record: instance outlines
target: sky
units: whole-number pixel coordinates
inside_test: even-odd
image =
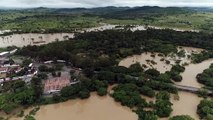
[[[213,0],[0,0],[0,6],[3,7],[17,7],[21,8],[30,7],[42,7],[61,8],[69,8],[84,7],[89,8],[96,7],[115,6],[127,6],[131,7],[138,6],[157,6],[166,7],[170,6],[187,7],[213,7]]]

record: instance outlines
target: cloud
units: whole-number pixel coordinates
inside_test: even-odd
[[[169,6],[185,6],[208,7],[213,7],[213,0],[0,0],[0,6],[5,7],[47,7],[60,7],[64,8],[85,7],[94,7],[113,6],[142,6],[146,5],[151,6],[160,6],[164,7]]]

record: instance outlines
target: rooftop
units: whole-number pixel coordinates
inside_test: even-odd
[[[70,85],[71,82],[69,77],[55,77],[57,78],[52,78],[45,81],[44,86],[44,93],[48,93],[50,91],[57,90],[61,90],[62,88],[67,86]]]

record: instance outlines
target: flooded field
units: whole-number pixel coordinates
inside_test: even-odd
[[[185,69],[186,67],[185,72],[184,71],[181,75],[183,78],[184,79],[180,82],[175,84],[189,86],[199,88],[200,88],[204,85],[199,84],[196,79],[197,74],[204,72],[202,71],[204,70],[208,68],[209,68],[209,66],[213,63],[213,59],[209,59],[211,60],[202,61],[204,62],[197,64],[189,64],[189,65],[185,67]]]
[[[190,59],[186,57],[181,58],[175,57],[166,57],[158,56],[157,52],[154,58],[150,56],[154,54],[152,53],[144,53],[140,55],[135,55],[124,59],[118,64],[121,66],[129,67],[131,65],[137,62],[138,62],[142,65],[144,64],[149,68],[154,68],[158,70],[162,73],[166,71],[171,69],[172,65],[173,64],[174,64],[176,60],[182,60],[182,63],[187,63],[190,65],[185,66],[186,70],[181,74],[183,78],[182,82],[178,82],[175,84],[189,86],[193,87],[200,88],[203,86],[197,82],[196,78],[197,74],[201,73],[206,69],[213,63],[213,59],[208,60],[201,62],[203,63],[196,64],[192,64]],[[195,119],[195,120],[199,120],[199,116],[196,114],[197,106],[200,102],[201,98],[200,98],[196,95],[192,93],[184,92],[180,91],[179,94],[179,100],[176,100],[172,99],[171,101],[173,104],[173,111],[171,115],[171,116],[180,115],[189,115]],[[186,55],[190,55],[193,53],[198,53],[202,51],[202,49],[193,48],[189,47],[184,47],[180,49],[184,49],[186,53]],[[172,63],[168,64],[167,64],[163,61],[160,60],[163,58],[168,60]],[[154,99],[151,99],[143,96],[143,98],[145,98],[149,101],[154,101]],[[147,60],[156,62],[156,64],[150,64]],[[163,118],[159,120],[168,120],[168,118]]]
[[[137,115],[130,110],[129,108],[125,107],[123,107],[119,104],[114,102],[113,98],[109,97],[110,96],[104,97],[98,97],[98,96],[94,94],[87,100],[71,100],[64,103],[62,103],[51,105],[43,106],[38,112],[35,117],[38,120],[60,120],[58,119],[67,120],[72,120],[70,119],[77,120],[137,120]]]
[[[49,105],[41,106],[39,111],[37,112],[35,116],[36,120],[137,120],[138,118],[136,113],[132,112],[130,108],[121,106],[119,103],[114,102],[114,99],[109,96],[101,97],[97,96],[96,93],[92,93],[90,98],[85,100],[78,100],[80,99],[75,100],[71,100],[62,103]],[[13,118],[10,120],[23,120],[23,118]]]
[[[158,55],[156,53],[155,57],[150,56],[153,54],[151,53],[144,53],[140,55],[136,55],[129,57],[128,57],[122,60],[119,64],[119,66],[123,66],[128,67],[133,64],[138,62],[139,63],[142,65],[146,65],[148,69],[149,68],[154,68],[158,70],[162,73],[163,73],[170,70],[172,66],[168,64],[165,63],[165,61],[161,61],[161,60],[163,57],[156,56]],[[152,64],[152,63],[148,61],[152,61],[156,63],[157,64]]]
[[[197,108],[197,105],[201,102],[199,101],[203,98],[199,98],[196,94],[185,92],[183,92],[179,91],[179,100],[177,100],[171,99],[171,101],[173,104],[172,109],[173,107],[173,111],[171,115],[171,116],[182,115],[189,115],[196,120],[199,120],[199,117],[196,112]]]
[[[182,62],[179,64],[186,64],[184,63],[190,64],[191,62],[191,58],[190,60],[187,56],[192,54],[193,53],[198,53],[202,51],[202,49],[189,47],[179,47],[178,50],[184,50],[186,56],[184,57],[179,57],[174,55],[170,55],[166,57],[161,55],[158,53],[154,53],[146,52],[148,53],[143,53],[140,55],[134,55],[126,58],[120,61],[119,66],[123,66],[128,67],[133,64],[138,62],[139,63],[146,66],[148,67],[145,69],[152,68],[156,69],[162,73],[165,73],[166,71],[170,71],[170,70],[173,64],[174,65],[177,60],[179,60]],[[166,63],[166,61],[170,61],[170,64]],[[202,68],[201,71],[203,71]]]
[[[72,33],[62,33],[46,34],[38,34],[31,33],[27,34],[15,34],[7,36],[0,36],[0,47],[6,47],[16,45],[14,46],[21,47],[29,45],[40,45],[50,43],[55,41],[68,40],[69,38],[73,38],[74,36],[74,34]]]
[[[0,36],[0,48],[3,47],[14,46],[21,47],[29,45],[38,45],[47,44],[56,41],[68,40],[69,38],[73,38],[74,36],[74,32],[72,33],[61,33],[43,34],[32,33],[22,34],[15,34],[4,36]],[[125,26],[123,25],[114,25],[102,23],[99,27],[90,28],[86,28],[75,32],[81,33],[86,32],[96,31],[100,31],[114,29],[124,29]],[[137,25],[129,28],[132,31],[141,30],[145,30],[148,28],[142,25]],[[148,27],[156,29],[166,29],[164,28],[156,27],[152,26],[148,26]],[[174,29],[172,30],[181,31],[186,31],[184,30]],[[1,35],[1,30],[0,33]],[[193,32],[195,32],[194,30]]]

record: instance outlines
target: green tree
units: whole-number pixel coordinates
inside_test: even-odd
[[[100,88],[99,88],[97,92],[99,96],[103,96],[107,94],[107,88],[102,87]]]
[[[179,116],[175,116],[169,119],[170,120],[195,120],[193,118],[188,115],[177,115]]]
[[[43,89],[42,80],[40,78],[36,77],[34,77],[33,79],[32,77],[31,83],[31,87],[34,93],[35,98],[38,100],[40,100],[41,97],[43,93]]]

